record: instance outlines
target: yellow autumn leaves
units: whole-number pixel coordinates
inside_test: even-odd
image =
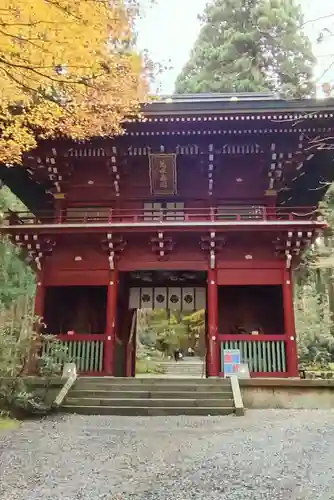
[[[35,146],[39,138],[61,135],[83,139],[98,135],[112,135],[120,132],[120,125],[124,116],[138,112],[138,102],[144,97],[146,88],[143,76],[141,58],[133,49],[132,19],[122,0],[2,0],[0,8],[0,162],[11,163],[20,161],[21,153]]]

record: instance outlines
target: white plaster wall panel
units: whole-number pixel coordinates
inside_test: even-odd
[[[181,288],[179,287],[171,287],[169,288],[168,289],[168,309],[173,310],[181,310],[182,308],[182,297]]]
[[[206,288],[204,287],[196,287],[195,290],[195,308],[197,311],[202,309],[206,309]]]
[[[143,288],[141,288],[141,295],[140,308],[143,309],[153,309],[153,288],[145,287]]]
[[[141,299],[140,301],[141,293],[141,289],[137,287],[133,287],[135,288],[130,288],[129,301],[129,309],[139,309],[140,307]]]
[[[195,291],[194,287],[186,287],[182,288],[182,310],[185,311],[194,311],[195,309]]]
[[[157,309],[167,309],[167,288],[165,287],[158,287],[153,289],[154,295],[154,308]]]

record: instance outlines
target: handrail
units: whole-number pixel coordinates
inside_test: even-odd
[[[230,380],[233,397],[234,404],[235,410],[235,415],[238,416],[244,416],[245,413],[244,406],[241,393],[239,382],[237,375],[231,375]]]
[[[136,333],[137,309],[134,309],[131,321],[130,333],[128,341],[126,345],[126,376],[131,376],[132,374],[132,360],[133,362],[131,355],[133,351],[133,339]]]
[[[320,212],[314,207],[268,207],[256,205],[248,205],[230,206],[219,205],[210,207],[186,207],[181,209],[173,208],[146,209],[142,208],[135,209],[123,208],[97,207],[82,208],[70,207],[70,211],[64,210],[61,216],[52,211],[40,211],[35,214],[25,211],[4,213],[4,222],[8,225],[64,224],[91,223],[109,223],[166,222],[202,221],[206,222],[227,221],[289,221],[312,220],[316,219]]]
[[[66,397],[69,391],[76,381],[77,379],[77,372],[75,363],[70,363],[69,374],[69,376],[66,381],[64,385],[58,394],[53,403],[55,407],[59,407],[62,403]]]

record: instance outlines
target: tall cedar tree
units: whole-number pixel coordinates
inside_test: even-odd
[[[309,97],[314,92],[311,80],[314,60],[309,39],[302,32],[303,19],[301,10],[293,0],[213,0],[206,7],[201,19],[203,24],[198,38],[191,52],[190,59],[177,79],[175,89],[177,93],[228,92],[252,92],[273,91],[287,98]]]
[[[133,11],[125,7],[126,3],[122,0],[1,0],[0,21],[0,162],[12,163],[20,160],[22,152],[34,147],[39,138],[63,135],[78,139],[84,139],[97,135],[112,135],[121,132],[120,125],[124,117],[138,112],[138,102],[144,97],[145,91],[141,57],[133,51]],[[135,6],[137,2],[133,0],[130,5]]]

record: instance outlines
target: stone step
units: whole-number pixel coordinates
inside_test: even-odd
[[[189,364],[179,364],[167,365],[161,364],[159,365],[163,370],[168,371],[180,370],[189,371],[187,370],[194,371],[205,371],[201,365]]]
[[[223,399],[221,400],[231,399],[232,395],[232,391],[225,390],[221,391],[214,390],[214,391],[169,391],[157,389],[150,391],[140,390],[136,391],[130,390],[123,391],[113,390],[82,390],[74,388],[69,392],[69,397],[74,398],[82,398],[115,399],[154,399],[152,398],[161,399],[195,399],[205,399],[209,397],[213,399]]]
[[[81,390],[96,391],[100,390],[117,391],[140,391],[151,392],[160,391],[173,393],[180,392],[202,392],[204,391],[209,392],[216,391],[221,392],[230,390],[230,386],[204,386],[200,384],[175,384],[174,382],[167,384],[149,384],[151,383],[143,384],[94,384],[75,384],[72,390]]]
[[[121,399],[105,398],[101,399],[97,398],[74,398],[71,396],[66,399],[66,405],[78,407],[95,407],[99,406],[116,407],[167,407],[201,407],[222,407],[229,408],[233,407],[233,399],[210,399],[212,398],[198,400],[196,399],[178,399],[176,398],[167,400],[165,399],[155,399],[151,398],[145,399]]]
[[[182,368],[190,367],[188,368],[193,367],[200,368],[202,369],[204,365],[202,363],[196,362],[159,362],[158,365],[164,367],[172,367],[170,368],[179,367],[184,367]]]
[[[230,414],[234,412],[234,404],[230,380],[220,379],[192,379],[189,375],[185,378],[175,379],[149,377],[145,378],[80,377],[68,395],[62,410],[66,412],[83,414],[120,415],[205,415],[219,415]]]
[[[170,383],[169,379],[165,378],[158,377],[152,376],[139,376],[137,377],[79,377],[77,383],[93,384],[97,383],[102,384],[118,384],[122,383],[131,384],[144,384],[148,381],[153,384],[154,383],[160,384],[163,383],[169,384]],[[186,383],[187,381],[193,384],[200,384],[218,385],[220,386],[225,385],[230,386],[230,380],[222,378],[207,378],[203,377],[195,382],[192,378],[186,379],[188,378],[180,379],[180,383]]]
[[[200,378],[201,376],[201,374],[197,372],[187,372],[187,373],[180,371],[176,371],[174,372],[166,372],[166,374],[168,377],[179,376],[181,379],[181,375],[183,377],[188,376],[186,377]]]
[[[171,406],[159,407],[141,406],[143,407],[125,406],[73,406],[65,404],[67,405],[62,406],[62,412],[86,415],[109,415],[132,416],[174,416],[178,415],[201,416],[217,416],[233,414],[234,412],[234,408],[214,407],[173,407]]]
[[[165,369],[169,369],[172,370],[176,369],[191,370],[189,369],[203,370],[203,366],[199,364],[183,363],[177,363],[173,364],[165,363],[167,364],[162,363],[159,365]]]
[[[190,369],[172,369],[164,372],[164,374],[168,375],[177,374],[181,374],[185,376],[191,376],[196,375],[200,377],[202,376],[202,372],[198,370]]]
[[[213,379],[201,378],[195,379],[191,377],[173,378],[162,377],[160,378],[153,378],[149,376],[142,376],[144,377],[130,378],[119,378],[107,379],[99,378],[91,380],[78,378],[76,384],[86,386],[125,386],[155,385],[160,385],[186,386],[184,385],[193,386],[218,387],[230,387],[230,381],[226,381],[225,379]]]
[[[190,364],[205,365],[205,360],[200,358],[194,357],[183,357],[183,359],[176,361],[172,358],[168,359],[164,358],[160,360],[155,361],[160,364],[168,364],[179,365],[184,364],[182,365]]]
[[[163,367],[165,371],[163,372],[166,373],[196,373],[200,375],[203,373],[202,367],[194,366],[189,366],[185,365],[187,366],[177,366],[167,367]]]
[[[201,373],[188,371],[187,373],[183,372],[180,370],[181,371],[169,372],[165,372],[166,376],[168,377],[172,377],[179,376],[179,378],[190,377],[197,378],[201,378]]]

